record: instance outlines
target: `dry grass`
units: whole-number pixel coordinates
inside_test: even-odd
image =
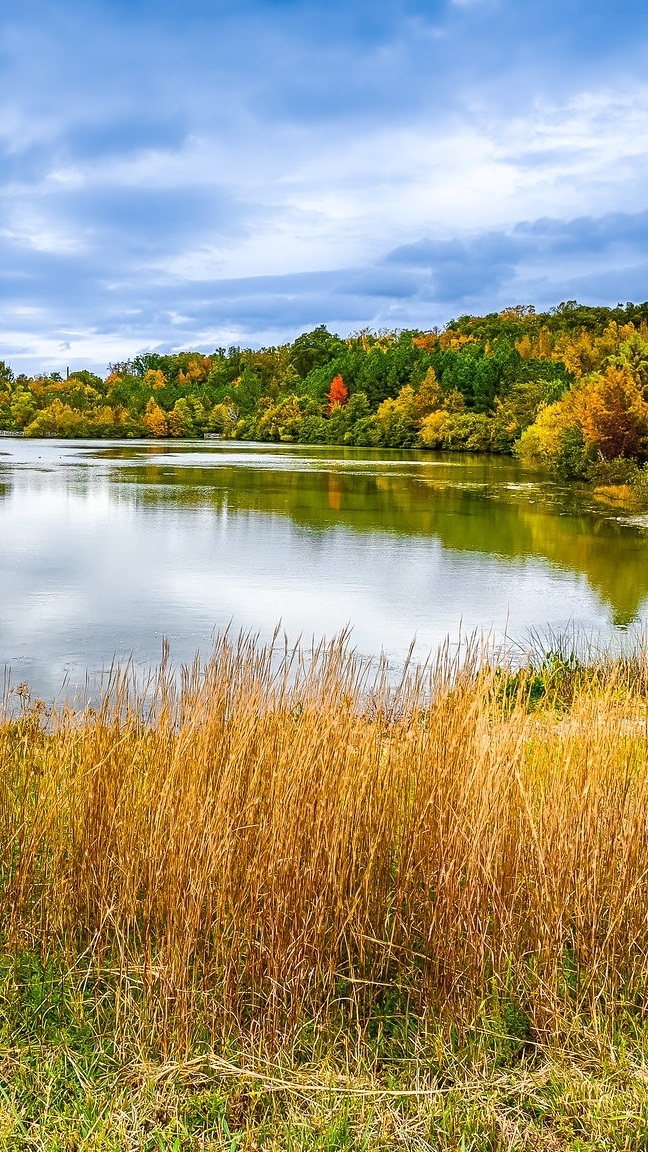
[[[7,716],[0,727],[0,859],[3,953],[11,958],[8,979],[19,985],[29,956],[54,987],[64,972],[66,994],[111,1019],[112,1034],[177,1053],[236,1034],[270,1048],[288,1035],[311,1052],[315,1033],[338,1028],[352,1048],[385,1035],[398,1036],[403,1052],[421,1032],[444,1021],[467,1032],[485,1015],[529,1050],[546,1039],[567,1044],[570,1020],[613,1021],[618,1014],[644,1010],[648,963],[648,828],[647,713],[643,666],[627,662],[549,675],[539,709],[528,704],[538,676],[497,673],[475,653],[460,666],[443,651],[429,674],[412,673],[394,690],[381,672],[372,677],[340,640],[309,659],[223,638],[208,666],[186,670],[180,685],[165,666],[147,691],[138,694],[128,674],[117,674],[97,711],[62,708],[53,714],[23,698],[21,715]]]

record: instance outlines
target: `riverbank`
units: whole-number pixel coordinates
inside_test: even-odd
[[[335,643],[314,657],[222,640],[210,665],[186,671],[180,684],[165,667],[143,693],[122,673],[96,710],[51,712],[22,689],[10,697],[0,733],[0,866],[2,870],[2,1135],[6,1147],[460,1148],[630,1148],[647,1116],[645,990],[648,973],[646,699],[648,668],[644,656],[587,664],[559,652],[524,669],[512,670],[475,649],[461,665],[443,650],[429,673],[408,675],[397,690]]]

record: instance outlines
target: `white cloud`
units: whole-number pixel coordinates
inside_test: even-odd
[[[32,358],[71,342],[70,355],[119,358],[142,345],[234,333],[234,338],[259,340],[303,323],[416,322],[432,319],[422,286],[415,315],[406,293],[386,289],[380,305],[341,272],[339,291],[316,284],[318,275],[371,268],[388,250],[427,237],[446,239],[511,228],[519,221],[640,212],[648,208],[648,90],[637,62],[637,28],[619,45],[619,20],[609,18],[610,46],[594,39],[583,3],[564,13],[556,36],[557,7],[550,0],[533,5],[533,34],[513,0],[456,0],[422,16],[419,5],[350,4],[323,27],[306,5],[260,7],[248,16],[212,14],[198,24],[190,1],[180,22],[163,7],[149,23],[138,5],[126,14],[109,5],[48,6],[32,0],[40,19],[25,20],[16,7],[0,33],[4,72],[0,101],[0,290],[5,288],[5,356],[30,347]],[[575,259],[584,275],[614,271],[610,249],[552,256],[553,268],[541,267],[535,251],[518,286],[574,275]],[[298,298],[304,287],[241,286],[228,313],[217,281],[310,275],[310,311]],[[269,317],[272,291],[284,293],[274,318]],[[622,257],[634,268],[637,254],[630,248]],[[74,63],[61,70],[64,49]]]

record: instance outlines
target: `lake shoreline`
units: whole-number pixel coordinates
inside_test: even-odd
[[[132,659],[141,670],[155,665],[166,640],[177,664],[210,654],[214,636],[228,628],[250,630],[268,640],[277,622],[288,639],[330,637],[350,626],[359,651],[369,658],[378,656],[377,643],[397,671],[415,638],[415,659],[424,660],[442,643],[481,632],[498,641],[511,636],[523,649],[537,634],[587,633],[598,646],[629,644],[645,625],[648,600],[648,526],[642,513],[615,502],[602,503],[590,489],[550,479],[509,457],[197,441],[156,442],[38,441],[4,439],[0,456],[0,580],[6,592],[0,608],[0,665],[10,668],[13,685],[25,681],[45,700],[53,700],[64,683],[70,696],[83,689],[87,672],[96,685],[114,660]]]

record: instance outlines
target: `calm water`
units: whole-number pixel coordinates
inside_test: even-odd
[[[130,654],[141,664],[157,661],[165,636],[177,661],[209,653],[213,632],[232,624],[269,636],[280,620],[290,638],[331,636],[350,623],[355,644],[365,654],[387,653],[398,663],[415,635],[421,656],[445,638],[479,629],[524,640],[532,630],[579,628],[606,638],[645,620],[648,613],[648,522],[597,505],[592,497],[530,473],[510,459],[204,442],[112,443],[0,440],[0,666],[10,666],[13,684],[26,679],[41,696],[52,697],[66,678],[71,686]]]

